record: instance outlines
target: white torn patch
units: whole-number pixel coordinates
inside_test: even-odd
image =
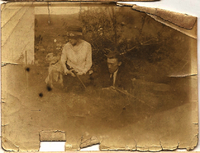
[[[93,145],[85,148],[83,148],[79,151],[100,151],[99,146],[99,144],[95,144],[97,145]]]
[[[40,142],[40,150],[38,151],[65,151],[65,142]]]

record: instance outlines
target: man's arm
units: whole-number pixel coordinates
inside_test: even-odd
[[[92,65],[92,49],[90,44],[88,44],[86,57],[85,66],[83,70],[83,73],[87,73],[90,69]]]
[[[125,76],[124,77],[124,89],[128,91],[129,93],[131,91],[133,87],[132,78],[129,72],[130,71],[127,71]]]
[[[72,70],[68,70],[66,66],[67,56],[67,49],[66,44],[63,48],[61,56],[61,64],[63,68],[64,73],[65,75],[70,74],[75,77],[75,76],[72,72]]]

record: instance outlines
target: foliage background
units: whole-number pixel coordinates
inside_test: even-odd
[[[179,32],[156,21],[147,15],[147,14],[135,11],[128,7],[120,7],[110,6],[108,7],[86,7],[81,10],[79,14],[67,15],[51,15],[51,18],[47,15],[35,15],[35,58],[37,64],[48,66],[48,64],[44,63],[46,54],[52,52],[56,55],[60,55],[62,51],[62,46],[67,42],[66,33],[67,26],[72,25],[81,25],[83,28],[83,39],[91,43],[93,52],[93,68],[100,66],[105,60],[105,55],[111,50],[117,50],[123,57],[123,63],[128,66],[133,77],[153,81],[164,81],[165,76],[180,74],[183,72],[190,73],[190,50],[189,52],[190,45],[194,40]]]

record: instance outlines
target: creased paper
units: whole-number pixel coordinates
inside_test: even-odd
[[[40,141],[66,141],[65,151],[76,151],[95,144],[100,144],[100,150],[107,151],[112,150],[135,151],[150,151],[173,150],[181,148],[192,150],[197,145],[198,137],[198,130],[197,73],[197,26],[196,17],[164,10],[137,6],[127,7],[120,7],[112,3],[94,3],[36,2],[10,2],[1,6],[2,15],[2,121],[2,147],[7,151],[39,151]],[[73,46],[70,39],[73,33],[69,35],[71,26],[78,27],[80,36],[78,42],[84,42],[91,47],[92,65],[86,74],[80,74],[73,72],[74,76],[64,74],[60,62],[65,53],[64,48],[66,44]],[[78,82],[79,86],[65,84],[66,76],[74,82]],[[109,69],[111,61],[117,62],[117,69],[113,72]],[[85,51],[84,46],[77,49],[78,54],[73,54],[74,58]],[[84,75],[89,75],[89,83],[84,83]],[[111,59],[109,53],[115,50],[115,54]],[[84,54],[78,58],[88,57],[88,54]],[[79,59],[71,61],[77,63]],[[109,81],[110,85],[105,85]]]

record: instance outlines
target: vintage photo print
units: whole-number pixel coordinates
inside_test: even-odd
[[[54,2],[19,2],[3,4],[1,9],[2,13],[2,132],[2,147],[7,151],[39,151],[40,141],[66,141],[65,150],[69,151],[76,150],[96,144],[100,144],[100,150],[156,151],[165,150],[173,150],[180,148],[193,149],[197,144],[198,122],[197,117],[198,113],[197,90],[197,57],[196,18],[158,10],[154,15],[152,9],[134,8],[127,6],[118,6],[114,3]],[[191,27],[187,28],[182,23],[186,18],[192,22]],[[171,15],[170,20],[166,18]]]

